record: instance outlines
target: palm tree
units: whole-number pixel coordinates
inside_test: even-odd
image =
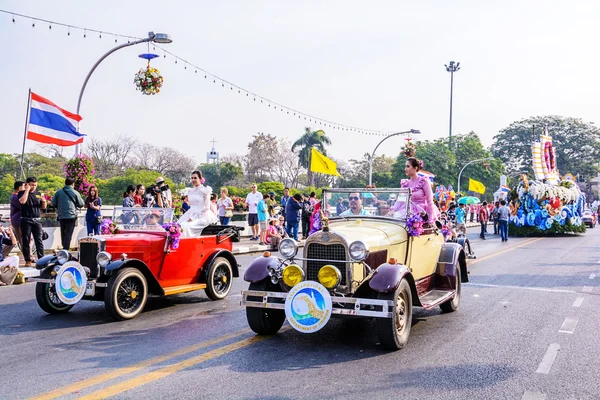
[[[331,145],[331,140],[328,138],[323,130],[313,131],[308,127],[306,127],[305,132],[297,141],[293,143],[291,151],[294,151],[298,148],[300,148],[299,157],[299,164],[308,170],[308,177],[309,185],[313,186],[313,174],[310,170],[310,152],[313,147],[323,154],[326,155],[325,145]]]

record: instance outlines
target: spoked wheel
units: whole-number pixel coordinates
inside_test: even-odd
[[[393,350],[397,350],[403,348],[407,344],[412,324],[412,294],[408,282],[403,278],[397,289],[391,293],[378,293],[378,299],[383,300],[389,300],[393,301],[392,318],[377,318],[380,342],[383,348]]]
[[[461,278],[461,272],[460,267],[457,263],[456,268],[455,296],[452,299],[440,304],[440,309],[444,312],[452,312],[457,310],[459,306],[461,293],[461,285],[462,287]]]
[[[59,314],[68,312],[74,305],[67,305],[60,300],[56,292],[54,283],[46,283],[38,282],[36,285],[36,299],[41,309],[50,314]],[[52,279],[51,271],[46,270],[41,273],[40,278],[45,279]]]
[[[132,319],[142,312],[148,297],[147,282],[142,272],[134,268],[127,268],[119,270],[109,279],[107,288],[105,292],[105,306],[110,315],[117,320],[123,320]]]
[[[231,289],[232,285],[233,272],[231,264],[225,257],[217,257],[212,263],[208,272],[205,292],[211,300],[222,300],[228,295]]]
[[[285,311],[278,309],[259,308],[253,307],[246,307],[246,314],[248,323],[250,327],[255,333],[263,335],[271,335],[277,333],[285,321]],[[249,290],[262,291],[281,291],[279,287],[272,284],[267,280],[263,280],[265,281],[249,284]]]

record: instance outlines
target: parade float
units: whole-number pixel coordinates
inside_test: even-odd
[[[582,220],[585,204],[585,196],[573,180],[560,180],[560,176],[556,167],[556,159],[552,139],[545,130],[538,141],[533,144],[532,151],[535,180],[529,181],[525,174],[521,176],[521,180],[518,185],[509,195],[510,203],[509,236],[529,236],[550,235],[572,233],[585,233],[586,227]]]

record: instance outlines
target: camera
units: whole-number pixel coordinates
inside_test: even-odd
[[[164,185],[159,187],[160,191],[165,191],[169,190],[169,186],[168,185]]]

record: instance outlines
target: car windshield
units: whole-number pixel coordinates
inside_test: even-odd
[[[113,213],[113,220],[118,226],[120,230],[163,230],[162,225],[173,222],[174,209],[168,208],[149,208],[135,207],[131,208],[123,207],[115,207]]]
[[[366,216],[395,218],[405,220],[407,207],[405,206],[410,200],[410,189],[349,189],[334,188],[323,190],[323,198],[321,203],[321,207],[328,218],[339,218]]]

